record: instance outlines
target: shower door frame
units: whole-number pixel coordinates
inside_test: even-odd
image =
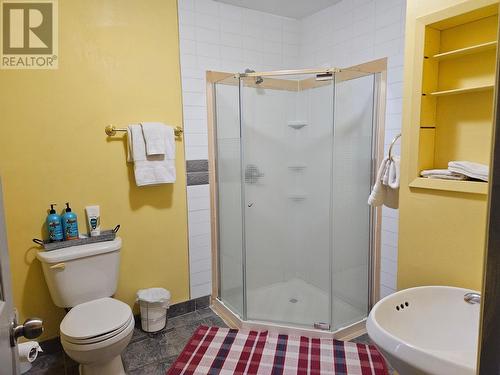
[[[356,337],[365,332],[365,319],[336,331],[328,331],[309,328],[290,326],[271,322],[243,320],[219,299],[220,285],[219,254],[219,243],[217,161],[217,137],[215,125],[216,118],[215,101],[215,86],[218,82],[229,79],[234,79],[234,85],[239,85],[240,74],[214,71],[206,71],[206,78],[209,167],[211,235],[212,271],[212,287],[211,304],[215,311],[233,328],[264,329],[286,334],[304,334],[320,337],[332,337],[346,340]],[[378,168],[384,156],[385,113],[386,101],[387,73],[387,57],[346,68],[289,70],[250,73],[240,76],[275,76],[300,74],[341,73],[345,75],[342,81],[359,78],[368,74],[375,74],[375,81],[373,115],[374,131],[373,144],[374,148],[371,172],[371,181],[373,186]],[[382,207],[372,208],[370,210],[371,231],[370,235],[371,241],[369,252],[369,297],[368,310],[380,299],[381,229]],[[274,88],[272,81],[268,86],[265,82],[255,87]],[[246,294],[243,289],[244,299]]]

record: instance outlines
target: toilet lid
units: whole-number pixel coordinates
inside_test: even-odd
[[[60,326],[61,334],[71,339],[82,340],[104,335],[118,330],[130,322],[132,316],[132,312],[129,306],[122,302],[112,298],[104,298],[80,304],[71,309],[64,318]]]

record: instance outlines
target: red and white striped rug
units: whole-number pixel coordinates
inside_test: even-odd
[[[274,375],[315,375],[319,374],[352,375],[387,375],[388,371],[384,359],[374,346],[334,340],[302,337],[290,337],[286,335],[275,335],[267,332],[247,331],[241,331],[234,329],[200,326],[191,338],[185,348],[167,373],[167,375],[190,374],[230,375],[235,374]]]

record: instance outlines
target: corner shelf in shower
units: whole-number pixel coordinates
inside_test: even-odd
[[[294,121],[288,121],[287,123],[288,127],[292,128],[296,130],[298,130],[308,125],[307,121],[296,120]]]
[[[288,199],[294,202],[300,202],[305,200],[306,198],[307,200],[307,195],[304,193],[290,193],[292,194],[288,194]]]
[[[294,172],[300,172],[307,168],[307,165],[303,163],[293,163],[288,165],[288,169]]]

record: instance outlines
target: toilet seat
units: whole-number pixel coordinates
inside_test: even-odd
[[[129,306],[122,302],[112,298],[102,298],[75,306],[72,310],[70,310],[61,323],[60,327],[61,339],[68,343],[75,345],[83,345],[96,344],[111,339],[116,336],[119,336],[124,331],[129,329],[131,325],[133,329],[133,315]]]

